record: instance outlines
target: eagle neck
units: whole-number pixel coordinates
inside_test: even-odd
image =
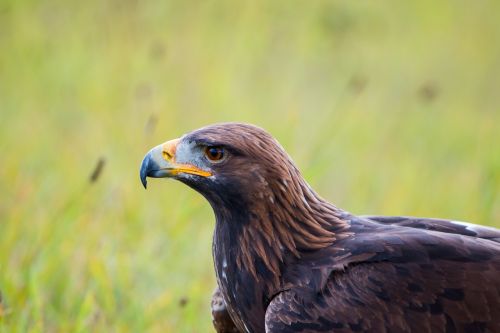
[[[214,235],[213,253],[219,285],[235,322],[241,321],[240,325],[253,322],[253,318],[264,316],[266,307],[274,295],[283,288],[283,270],[301,258],[304,253],[322,249],[332,245],[337,239],[342,238],[347,225],[341,218],[343,212],[322,199],[304,182],[299,184],[300,190],[294,189],[299,195],[292,194],[288,191],[280,191],[273,189],[251,200],[242,200],[238,206],[234,202],[230,205],[216,206],[212,203],[216,217],[216,227]],[[235,301],[245,299],[247,304]],[[254,325],[260,325],[257,320]]]

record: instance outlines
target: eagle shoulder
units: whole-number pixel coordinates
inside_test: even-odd
[[[482,239],[475,239],[467,236],[406,228],[389,228],[376,233],[359,234],[355,238],[336,244],[343,247],[343,252],[321,259],[318,252],[312,257],[304,259],[301,265],[290,271],[290,287],[275,296],[267,308],[265,318],[266,332],[311,332],[330,331],[341,332],[364,331],[391,332],[500,332],[500,244]]]

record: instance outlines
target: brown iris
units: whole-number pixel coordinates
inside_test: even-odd
[[[205,154],[208,159],[213,162],[219,162],[223,160],[225,156],[225,153],[223,148],[219,147],[210,147],[210,146],[205,148]]]

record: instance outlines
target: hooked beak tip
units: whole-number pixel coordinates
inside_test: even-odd
[[[150,164],[151,159],[150,154],[149,152],[144,158],[141,165],[140,172],[140,179],[142,184],[145,189],[147,189],[147,178],[151,162]]]

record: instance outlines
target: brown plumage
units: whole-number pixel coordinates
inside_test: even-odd
[[[500,332],[500,230],[444,220],[400,217],[355,216],[336,207],[318,196],[309,186],[279,143],[263,130],[251,125],[230,123],[208,126],[154,148],[146,155],[141,168],[141,179],[146,186],[146,177],[171,177],[180,180],[204,195],[214,209],[216,221],[213,243],[213,252],[219,290],[214,293],[213,310],[214,324],[218,332],[313,332],[341,332],[362,331],[387,332]]]

